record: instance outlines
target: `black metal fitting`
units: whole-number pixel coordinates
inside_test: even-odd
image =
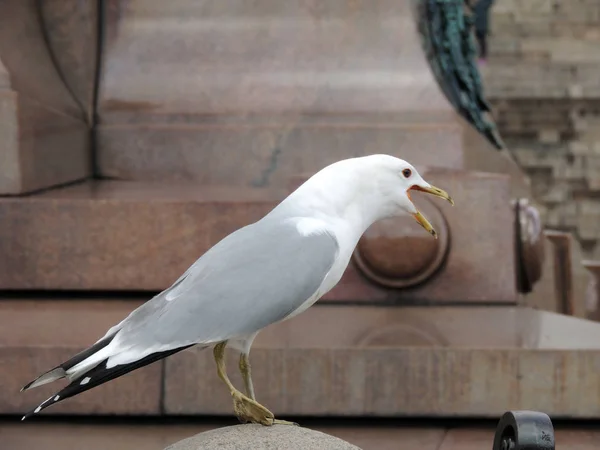
[[[493,450],[555,450],[555,446],[554,431],[552,423],[548,415],[540,412],[530,411],[509,411],[504,413],[498,424],[495,435]]]

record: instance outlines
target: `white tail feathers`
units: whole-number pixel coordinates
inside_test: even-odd
[[[111,356],[112,348],[110,343],[108,346],[101,349],[67,370],[65,375],[71,380],[76,379],[83,375]]]

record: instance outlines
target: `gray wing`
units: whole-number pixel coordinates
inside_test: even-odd
[[[220,341],[253,333],[288,316],[299,307],[316,292],[335,261],[338,253],[338,244],[334,236],[326,232],[304,236],[298,232],[293,222],[265,219],[236,231],[222,240],[201,257],[168,289],[144,304],[111,331],[118,331],[118,340],[128,348],[177,347],[194,343],[206,343]]]

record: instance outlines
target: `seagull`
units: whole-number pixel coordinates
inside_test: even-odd
[[[433,226],[417,209],[411,200],[410,191],[422,191],[454,203],[446,192],[426,182],[411,164],[393,156],[377,154],[338,161],[317,172],[260,220],[237,230],[218,242],[197,260],[168,288],[137,308],[90,347],[43,374],[23,387],[21,392],[64,378],[70,381],[68,385],[24,416],[23,420],[54,404],[190,347],[212,348],[218,376],[228,388],[233,400],[234,412],[241,422],[268,425],[293,423],[276,419],[273,413],[256,400],[252,381],[249,354],[254,338],[266,326],[289,319],[306,310],[339,282],[363,233],[377,220],[409,214],[429,233],[437,237]],[[227,345],[240,353],[239,368],[244,382],[245,394],[238,390],[227,377],[224,356]]]

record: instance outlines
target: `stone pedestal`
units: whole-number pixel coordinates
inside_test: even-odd
[[[224,450],[266,449],[275,448],[282,450],[360,450],[360,448],[345,441],[321,432],[294,426],[278,425],[271,427],[247,424],[220,428],[202,433],[169,446],[164,450],[196,450],[212,448],[218,448]]]

